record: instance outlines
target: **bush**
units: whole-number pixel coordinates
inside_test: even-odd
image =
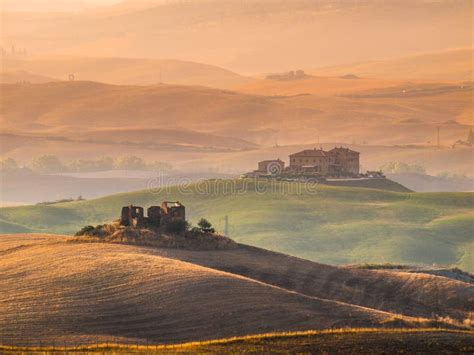
[[[201,234],[199,233],[203,233],[202,232],[201,228],[197,227],[192,227],[190,231],[192,233],[190,234],[196,235]]]
[[[97,225],[96,227],[89,225],[84,227],[81,230],[75,234],[75,236],[95,236],[99,237],[104,235],[105,233],[104,229],[103,231],[104,225]]]
[[[177,221],[172,221],[167,224],[166,225],[166,232],[170,233],[171,234],[182,234],[188,230],[189,228],[189,223],[183,220],[175,220]]]
[[[201,218],[201,219],[198,223],[198,225],[202,232],[209,233],[215,233],[215,230],[212,225],[209,221],[203,218]]]
[[[89,225],[84,227],[79,231],[74,235],[77,236],[92,235],[90,234],[93,233],[95,229],[96,228],[90,225]]]

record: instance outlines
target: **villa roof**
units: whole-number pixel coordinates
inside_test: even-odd
[[[327,156],[327,152],[326,152],[321,149],[315,149],[304,150],[300,152],[295,153],[290,155],[290,157],[325,157]]]
[[[359,154],[361,153],[352,150],[348,148],[340,147],[336,147],[332,149],[328,152],[331,153],[341,152],[355,154]]]
[[[259,162],[259,163],[263,163],[278,162],[284,162],[280,159],[272,159],[268,160],[264,160]]]

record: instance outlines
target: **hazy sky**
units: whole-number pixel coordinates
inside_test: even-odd
[[[90,6],[99,5],[107,5],[124,1],[122,0],[0,0],[0,9],[4,11],[53,11],[76,10]]]
[[[90,6],[122,1],[116,0],[0,0],[4,6],[21,10],[51,11],[63,13],[39,16],[18,12],[2,16],[0,46],[7,48],[25,48],[30,55],[69,55],[95,57],[110,57],[178,59],[216,65],[246,74],[256,74],[298,69],[308,69],[341,64],[398,57],[462,47],[472,47],[472,0],[445,1],[411,0],[186,0],[133,0],[122,6],[94,11],[80,11]],[[179,2],[182,6],[154,6]]]

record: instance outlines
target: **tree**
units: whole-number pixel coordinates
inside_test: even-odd
[[[19,167],[17,163],[14,159],[10,158],[5,158],[0,161],[0,171],[14,171],[18,169]]]
[[[198,223],[198,225],[202,232],[209,233],[215,233],[215,230],[212,225],[209,221],[203,218],[202,217]]]
[[[172,170],[172,165],[165,162],[155,161],[153,162],[148,164],[147,167],[147,168],[151,170],[156,171],[166,172]]]
[[[57,157],[53,155],[44,155],[39,157],[34,158],[31,164],[31,168],[35,171],[41,173],[57,173],[66,171],[65,167]]]
[[[185,232],[189,229],[189,225],[187,221],[181,220],[176,220],[170,222],[166,224],[166,232],[175,235],[183,234]]]
[[[468,135],[467,142],[473,145],[474,145],[474,133],[472,129],[470,129],[470,131]]]
[[[126,157],[120,157],[116,159],[115,163],[115,167],[116,169],[125,170],[146,170],[146,165],[144,161],[140,158],[135,156],[130,156]]]
[[[412,165],[400,162],[390,162],[380,167],[380,171],[381,170],[386,173],[398,174],[401,173],[407,173],[426,174],[426,170],[423,166],[414,164]]]
[[[103,157],[96,160],[75,160],[71,161],[68,165],[68,170],[76,172],[89,172],[106,171],[114,169],[114,162],[112,158],[108,157]]]

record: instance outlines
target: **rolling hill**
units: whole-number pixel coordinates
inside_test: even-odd
[[[361,78],[349,79],[339,76],[322,75],[316,76],[307,75],[307,77],[299,80],[283,80],[257,79],[235,88],[236,91],[252,94],[283,96],[292,96],[310,94],[321,96],[345,95],[371,89],[375,90],[409,84],[402,80],[392,80],[365,78]]]
[[[359,76],[374,78],[378,78],[398,80],[422,80],[449,81],[453,80],[460,81],[472,81],[474,77],[473,67],[473,63],[474,48],[460,48],[407,56],[399,58],[365,62],[323,68],[312,70],[311,73],[328,76],[337,76],[349,73]]]
[[[116,58],[99,58],[64,56],[53,56],[51,57],[34,57],[26,59],[2,59],[3,70],[14,71],[26,71],[56,78],[66,81],[70,74],[74,74],[76,80],[101,82],[109,84],[126,85],[155,85],[162,83],[181,85],[196,85],[227,89],[244,84],[253,80],[216,66],[180,60],[164,59]]]
[[[0,268],[2,276],[0,280],[0,321],[3,345],[29,346],[61,344],[65,346],[106,342],[136,344],[185,342],[272,332],[341,327],[416,327],[443,323],[435,318],[427,319],[380,310],[397,304],[408,313],[420,316],[431,310],[437,310],[439,315],[450,315],[452,323],[461,323],[468,313],[472,291],[471,284],[431,275],[346,269],[315,264],[310,262],[241,245],[235,252],[195,252],[98,243],[74,242],[67,236],[35,235],[0,235]],[[318,280],[326,279],[327,289],[318,285]],[[357,304],[371,304],[379,307],[371,308]],[[269,273],[262,273],[273,266],[278,266]],[[218,263],[215,268],[204,264]],[[340,298],[353,301],[354,303],[343,302]],[[384,284],[393,291],[384,290]],[[253,270],[255,278],[247,270]]]
[[[244,73],[260,73],[287,70],[291,68],[311,68],[383,58],[403,57],[414,52],[431,52],[445,49],[472,46],[472,9],[470,1],[383,1],[370,0],[362,2],[322,0],[318,1],[294,0],[290,2],[282,0],[226,1],[210,0],[202,1],[184,1],[150,2],[144,6],[127,6],[104,8],[100,11],[59,13],[29,13],[5,12],[2,17],[4,28],[8,30],[8,36],[2,45],[9,47],[13,44],[27,48],[29,53],[48,54],[65,54],[87,57],[115,57],[174,58],[212,64]],[[75,72],[70,68],[66,73]]]
[[[376,144],[425,144],[434,139],[437,127],[441,125],[443,144],[465,138],[471,124],[472,102],[472,85],[454,88],[448,86],[433,93],[414,96],[403,96],[403,87],[398,87],[396,94],[374,97],[363,91],[364,95],[341,96],[311,95],[283,96],[266,96],[219,90],[201,87],[169,85],[141,86],[120,86],[91,82],[59,82],[53,83],[26,85],[1,85],[0,116],[3,129],[13,132],[45,132],[56,135],[101,129],[186,129],[260,143],[299,144],[314,143],[320,135],[327,142],[355,141]]]
[[[224,230],[224,216],[230,216],[230,236],[239,242],[289,254],[324,263],[337,264],[359,263],[363,262],[456,265],[472,273],[472,232],[474,195],[470,193],[398,193],[362,188],[305,185],[296,183],[256,184],[247,180],[212,180],[195,184],[114,195],[94,200],[44,206],[29,206],[0,208],[0,220],[9,227],[6,231],[11,233],[14,225],[37,232],[62,233],[74,233],[84,225],[104,223],[118,217],[121,207],[132,203],[144,206],[158,204],[163,200],[179,200],[185,204],[191,222],[196,222],[200,217],[205,217],[215,224],[218,230]]]
[[[37,84],[41,83],[54,82],[59,80],[49,77],[40,75],[36,75],[26,71],[20,70],[16,71],[8,71],[0,72],[0,84],[7,84],[28,83]]]

